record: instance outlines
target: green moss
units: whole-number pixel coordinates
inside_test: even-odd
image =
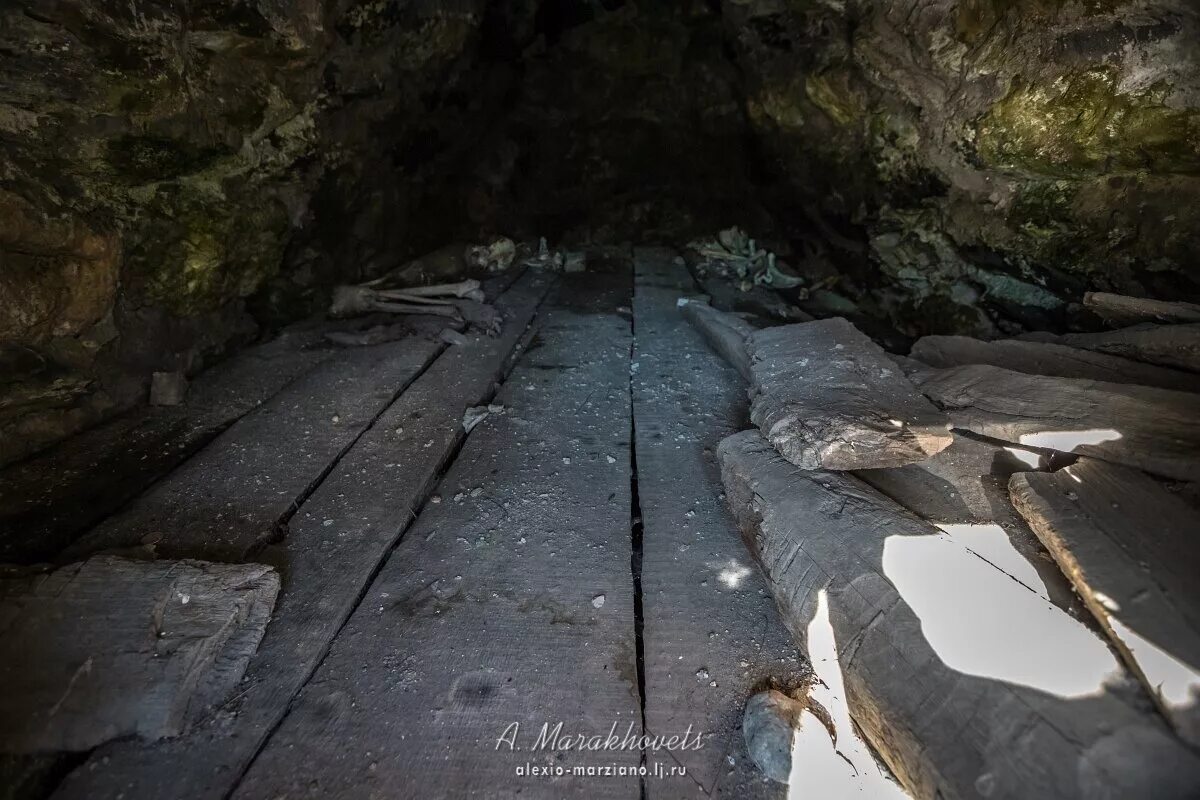
[[[186,142],[154,136],[139,136],[127,135],[107,142],[107,161],[120,177],[134,183],[167,180],[201,170],[219,156],[220,152],[212,148],[199,148]]]
[[[137,245],[129,255],[129,266],[142,296],[182,316],[192,316],[216,309],[232,299],[249,296],[278,271],[288,231],[287,215],[283,205],[269,198],[248,203],[192,196],[173,187],[159,195],[156,212],[137,233]]]
[[[1018,84],[978,123],[976,140],[979,156],[992,165],[1061,177],[1081,177],[1101,172],[1146,170],[1155,173],[1200,173],[1200,109],[1172,109],[1162,104],[1162,89],[1138,96],[1117,92],[1117,74],[1113,68],[1103,67],[1065,76],[1050,86]]]
[[[805,84],[805,94],[809,100],[831,118],[836,124],[847,126],[863,118],[865,111],[865,99],[851,86],[851,77],[847,72],[834,70],[807,77]]]

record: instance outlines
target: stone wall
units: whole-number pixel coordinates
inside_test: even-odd
[[[446,134],[483,115],[451,97],[464,83],[485,14],[484,0],[418,0],[414,2],[331,0],[20,0],[0,9],[0,409],[0,464],[144,400],[151,370],[195,370],[255,334],[259,324],[294,317],[321,302],[313,288],[337,275],[356,277],[406,241],[409,219],[446,151]],[[251,297],[258,322],[246,310]]]

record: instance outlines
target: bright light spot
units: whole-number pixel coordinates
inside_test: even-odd
[[[1158,696],[1165,707],[1173,711],[1184,710],[1194,707],[1200,694],[1200,674],[1190,666],[1138,634],[1115,617],[1109,616],[1108,621],[1116,635],[1128,649],[1150,685],[1156,688]]]
[[[1110,597],[1100,592],[1093,591],[1092,594],[1099,603],[1106,609],[1111,612],[1120,612],[1120,605]]]
[[[1013,447],[1005,447],[1004,449],[1014,456],[1017,459],[1026,465],[1032,468],[1037,468],[1039,465],[1039,457],[1037,453]]]
[[[996,525],[946,526],[950,532],[935,536],[889,536],[884,542],[883,572],[920,620],[926,640],[946,666],[964,673],[1024,685],[1067,698],[1097,694],[1108,679],[1122,670],[1104,642],[1074,618],[1046,600],[1044,585],[1007,539]]]
[[[1077,431],[1046,431],[1029,434],[1021,434],[1020,439],[1020,444],[1030,446],[1049,448],[1063,452],[1074,452],[1074,448],[1084,445],[1097,445],[1102,443],[1121,439],[1122,435],[1118,431],[1111,429],[1090,429]]]
[[[718,580],[727,587],[735,590],[743,580],[751,574],[751,570],[735,561],[731,561],[729,565],[723,569],[718,574]]]
[[[890,419],[889,422],[894,426],[898,428],[903,427],[903,421],[895,419]]]
[[[833,627],[830,621],[827,591],[821,590],[818,595],[818,606],[807,632],[808,653],[816,676],[809,697],[822,705],[829,714],[837,735],[836,747],[827,730],[818,718],[807,710],[803,713],[792,743],[792,761],[788,792],[788,800],[841,800],[845,798],[889,800],[907,798],[907,794],[887,777],[876,762],[872,753],[858,736],[851,721]]]

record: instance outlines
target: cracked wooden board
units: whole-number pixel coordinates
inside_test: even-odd
[[[1194,582],[1200,571],[1200,513],[1141,472],[1092,459],[1084,459],[1055,473],[1023,473],[1012,476],[1010,487],[1014,503],[1061,566],[1131,668],[1178,731],[1192,745],[1200,745],[1200,603]]]
[[[1042,332],[1023,334],[1017,338],[1029,341],[1050,342],[1127,358],[1148,363],[1200,373],[1200,324],[1161,325],[1145,324],[1101,333],[1071,333],[1058,335]]]
[[[922,392],[948,413],[956,426],[991,438],[1090,456],[1138,467],[1163,476],[1185,480],[1200,479],[1200,422],[1195,394],[1131,385],[1023,374],[983,364],[940,370],[918,381]]]
[[[260,564],[230,565],[191,561],[140,561],[100,556],[50,572],[0,580],[0,745],[5,754],[87,750],[113,738],[135,736],[150,740],[179,735],[194,721],[225,700],[240,679],[261,638],[280,587],[277,573]]]
[[[637,777],[518,777],[515,770],[529,761],[538,766],[638,765],[640,752],[533,750],[541,724],[563,722],[563,734],[607,735],[612,725],[640,733],[630,561],[629,366],[630,325],[615,312],[628,295],[596,289],[595,275],[564,278],[567,288],[545,318],[537,338],[496,399],[509,410],[479,423],[439,487],[440,503],[428,505],[379,573],[315,674],[250,769],[235,796],[242,798],[308,795],[362,797],[399,792],[409,797],[559,797],[573,792],[593,797],[637,797]],[[520,723],[515,752],[496,745],[513,722]]]
[[[237,560],[279,535],[277,528],[372,422],[439,353],[442,346],[423,339],[410,339],[349,351],[321,363],[221,434],[212,443],[64,551],[64,558],[78,558],[101,550],[149,545],[155,556]]]
[[[987,796],[993,798],[1193,797],[1200,788],[1200,761],[1149,708],[1105,642],[986,562],[948,541],[943,534],[848,474],[800,471],[786,461],[754,430],[726,438],[719,449],[724,484],[734,513],[764,569],[786,623],[802,643],[820,605],[826,604],[854,721],[915,798]],[[990,614],[1016,611],[1017,625],[993,626]],[[1032,636],[1027,627],[1038,619],[1054,621],[1042,636]]]
[[[845,319],[836,318],[758,330],[748,339],[751,362],[751,419],[785,458],[803,469],[847,470],[899,466],[926,458],[951,444],[950,421],[920,394],[886,353]]]
[[[1162,367],[1112,355],[1049,342],[1014,339],[986,341],[960,336],[926,336],[914,343],[910,356],[933,367],[948,368],[973,364],[986,364],[1022,373],[1140,385],[1181,391],[1200,392],[1200,376],[1188,372]]]
[[[698,796],[737,798],[784,798],[787,787],[767,781],[748,758],[742,734],[742,714],[747,698],[770,679],[789,689],[802,681],[808,674],[779,615],[723,501],[715,450],[721,439],[748,423],[744,380],[709,349],[676,308],[676,298],[693,290],[688,270],[674,262],[672,250],[646,248],[635,250],[635,335],[633,395],[639,494],[643,520],[641,585],[643,598],[646,726],[651,734],[681,732],[689,726],[705,731],[704,749],[674,754],[689,774],[645,783],[647,799]]]
[[[61,785],[56,798],[159,797],[217,800],[228,796],[270,732],[281,720],[291,699],[315,669],[335,634],[349,616],[385,556],[419,510],[439,472],[465,436],[462,423],[464,409],[487,402],[519,352],[552,279],[529,272],[495,303],[507,320],[500,337],[472,336],[467,344],[448,348],[365,433],[292,519],[287,538],[262,550],[258,558],[278,565],[283,575],[283,590],[272,621],[237,696],[184,738],[156,743],[116,742],[100,749]]]

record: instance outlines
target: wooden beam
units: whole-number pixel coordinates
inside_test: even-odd
[[[324,796],[494,797],[557,798],[577,792],[598,798],[637,796],[638,776],[520,776],[517,767],[639,766],[640,749],[576,750],[557,744],[534,750],[542,724],[563,722],[563,737],[641,733],[631,568],[630,405],[630,323],[616,309],[630,298],[611,287],[611,275],[566,275],[566,291],[550,310],[532,347],[494,400],[508,411],[490,416],[475,428],[437,489],[441,502],[428,505],[380,570],[305,689],[243,778],[234,798],[294,796],[316,791]],[[391,476],[386,472],[364,476],[377,486]],[[519,750],[504,746],[506,730]]]
[[[748,409],[744,380],[707,347],[703,339],[676,311],[676,298],[693,290],[692,278],[668,249],[635,249],[634,340],[633,412],[642,528],[641,579],[644,639],[646,728],[650,732],[684,730],[690,725],[704,732],[704,748],[673,753],[688,774],[645,782],[646,798],[654,800],[707,795],[783,799],[787,788],[765,780],[749,759],[741,729],[743,705],[759,686],[771,680],[788,689],[802,682],[808,675],[766,589],[765,581],[743,545],[724,501],[715,451],[721,439],[746,425]]]
[[[751,360],[751,418],[783,456],[801,468],[847,470],[899,466],[929,457],[952,443],[949,420],[918,392],[893,360],[882,349],[844,319],[836,318],[759,330],[750,337],[748,347]]]
[[[784,620],[803,645],[819,605],[826,604],[854,721],[904,786],[916,799],[985,796],[991,798],[1193,797],[1200,788],[1200,759],[1129,693],[1112,687],[1122,682],[1123,668],[1099,637],[983,559],[848,474],[797,470],[755,431],[726,438],[718,450],[727,495],[743,533],[767,575]]]
[[[489,402],[532,333],[530,326],[553,279],[530,270],[495,302],[506,321],[500,337],[473,335],[462,345],[448,348],[365,433],[291,519],[286,537],[257,554],[260,559],[280,566],[284,586],[271,623],[236,697],[184,737],[148,744],[135,741],[114,742],[99,749],[62,784],[55,798],[83,800],[98,797],[169,797],[211,800],[227,798],[302,686],[323,659],[333,638],[351,614],[383,561],[425,503],[441,470],[464,440],[463,411]]]
[[[986,364],[1022,373],[1129,384],[1200,393],[1200,376],[1188,372],[1147,364],[1129,359],[1054,343],[1015,339],[984,341],[964,336],[926,336],[914,343],[910,356],[933,367],[948,368],[973,364]]]
[[[0,581],[0,618],[5,635],[0,638],[0,752],[17,753],[87,750],[114,738],[136,736],[151,740],[182,734],[195,721],[226,700],[239,681],[264,632],[279,589],[279,577],[271,568],[257,564],[226,565],[194,561],[140,561],[101,556],[53,571]]]
[[[1015,473],[1037,468],[1039,454],[1016,447],[1005,447],[956,434],[952,445],[927,460],[896,468],[857,471],[856,476],[913,513],[930,522],[978,553],[1019,582],[1070,614],[1089,617],[1066,578],[1009,500],[1008,479]]]
[[[1070,333],[1058,336],[1042,332],[1024,334],[1017,338],[1031,341],[1050,342],[1193,372],[1200,372],[1200,324],[1160,325],[1147,324],[1098,333]]]
[[[65,558],[81,558],[104,549],[146,547],[157,556],[236,561],[281,535],[288,516],[378,416],[439,353],[444,346],[414,337],[399,341],[346,351],[310,370],[250,414],[244,416],[184,464],[65,550]]]
[[[1130,667],[1139,678],[1182,737],[1200,747],[1200,596],[1196,588],[1196,576],[1200,574],[1200,513],[1140,471],[1083,458],[1076,464],[1053,473],[1016,474],[1010,484],[1013,502],[1070,579]]]
[[[751,380],[750,358],[747,349],[747,340],[756,328],[734,314],[717,311],[702,301],[686,298],[679,298],[677,304],[682,315],[701,335],[708,345],[742,376],[745,381]]]
[[[1148,322],[1155,323],[1200,323],[1200,305],[1192,303],[1141,298],[1104,292],[1086,292],[1083,299],[1083,305],[1100,316],[1107,322],[1124,325],[1131,325]]]
[[[983,364],[943,370],[919,383],[921,390],[951,416],[955,426],[997,439],[1095,457],[1183,480],[1200,479],[1200,419],[1196,418],[1197,397],[1190,393],[1130,385],[1022,374]]]

